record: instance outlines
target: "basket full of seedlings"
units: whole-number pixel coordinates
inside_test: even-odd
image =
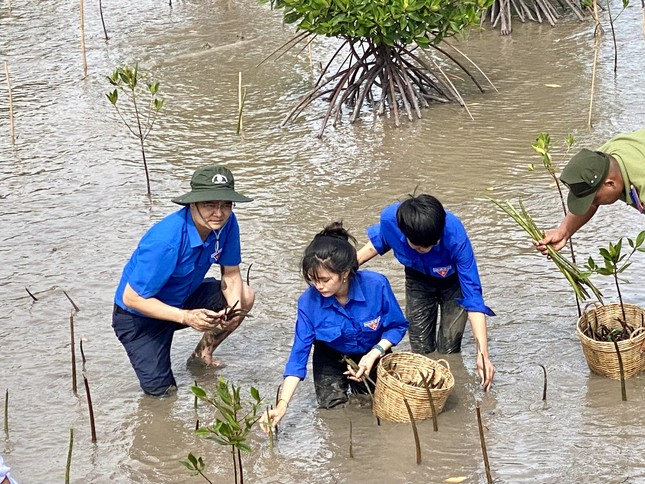
[[[377,380],[374,395],[373,411],[376,416],[397,422],[410,422],[410,415],[406,405],[406,401],[415,420],[420,420],[431,418],[433,414],[438,415],[443,409],[446,401],[454,386],[454,379],[447,361],[443,360],[434,360],[422,355],[408,352],[399,352],[386,355],[379,362],[377,368]]]
[[[645,241],[645,230],[633,240],[626,238],[631,250],[628,254],[621,253],[624,238],[619,239],[616,243],[610,243],[607,248],[601,248],[602,264],[598,264],[590,257],[586,265],[588,274],[598,274],[613,277],[619,302],[605,305],[597,305],[591,310],[585,311],[578,320],[576,333],[582,344],[582,348],[589,367],[594,373],[616,379],[620,379],[620,367],[622,363],[625,379],[635,375],[645,369],[645,333],[645,310],[638,306],[624,303],[619,282],[624,271],[631,265],[630,258],[636,252],[645,252],[642,246]]]
[[[619,352],[625,379],[634,376],[645,369],[645,354],[641,349],[645,343],[645,310],[636,305],[615,303],[602,306],[598,305],[582,314],[577,323],[577,335],[581,342],[583,352],[589,367],[594,373],[614,379],[620,379],[620,371]]]

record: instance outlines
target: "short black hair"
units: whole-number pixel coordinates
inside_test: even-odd
[[[342,222],[335,222],[330,224],[317,234],[305,250],[301,266],[302,276],[309,285],[317,279],[317,271],[322,268],[337,275],[349,270],[348,278],[352,278],[358,269],[357,255],[355,245],[357,240],[342,226]]]
[[[446,213],[444,207],[438,199],[433,196],[426,194],[422,194],[417,196],[411,196],[400,204],[396,213],[397,225],[402,232],[412,244],[422,247],[428,247],[436,245],[442,236],[445,226]]]

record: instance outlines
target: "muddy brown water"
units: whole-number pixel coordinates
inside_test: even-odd
[[[452,477],[471,483],[485,482],[474,408],[480,401],[493,477],[499,483],[645,482],[645,424],[642,419],[645,375],[627,381],[628,402],[620,402],[620,383],[590,374],[574,332],[576,311],[568,285],[550,263],[533,252],[526,236],[487,199],[523,199],[543,228],[559,220],[559,205],[547,175],[526,170],[529,163],[540,163],[529,146],[540,130],[550,132],[555,144],[572,132],[583,146],[597,146],[612,134],[645,126],[645,46],[638,8],[623,13],[618,24],[619,70],[615,77],[611,67],[613,53],[609,36],[602,42],[592,131],[586,128],[592,58],[592,24],[565,19],[557,28],[516,22],[513,34],[505,39],[492,31],[474,32],[459,46],[485,70],[500,92],[479,93],[472,84],[456,79],[475,119],[458,106],[434,106],[420,121],[395,128],[391,120],[366,115],[353,127],[345,122],[318,141],[314,134],[325,104],[318,103],[285,129],[277,126],[292,103],[313,83],[307,52],[254,66],[292,35],[279,14],[252,1],[194,2],[103,2],[110,41],[104,41],[97,5],[85,5],[89,77],[82,79],[77,2],[14,1],[0,5],[0,61],[8,61],[13,85],[16,145],[10,146],[6,87],[0,85],[0,300],[3,304],[0,331],[0,390],[10,389],[9,430],[1,451],[20,483],[61,482],[64,476],[70,426],[75,429],[71,482],[161,483],[198,482],[179,463],[190,451],[205,458],[207,475],[215,482],[233,482],[228,450],[194,435],[193,399],[189,387],[195,378],[208,387],[216,372],[191,373],[184,363],[200,335],[188,329],[176,335],[172,356],[179,392],[162,400],[142,396],[124,351],[110,329],[111,300],[123,265],[146,228],[176,208],[168,199],[186,190],[191,172],[203,163],[226,162],[236,174],[240,191],[256,199],[237,210],[243,238],[243,271],[253,262],[251,278],[258,295],[253,315],[217,352],[227,365],[219,374],[246,387],[254,385],[269,399],[275,394],[292,339],[296,299],[304,286],[298,275],[298,260],[307,241],[327,222],[341,218],[363,243],[366,226],[377,221],[380,208],[416,189],[435,194],[464,221],[475,247],[487,302],[499,315],[489,319],[490,352],[498,371],[493,390],[484,395],[476,385],[473,337],[468,329],[461,354],[448,357],[457,382],[435,433],[430,422],[419,422],[423,460],[417,467],[410,426],[385,422],[377,427],[368,407],[356,405],[337,411],[317,411],[310,377],[300,387],[282,426],[279,443],[273,450],[258,431],[249,439],[255,451],[244,456],[246,482],[272,483],[339,482],[438,483]],[[148,143],[153,199],[149,203],[136,139],[129,137],[104,96],[109,87],[104,77],[119,64],[137,61],[160,81],[167,103]],[[634,210],[615,206],[603,209],[577,238],[580,256],[596,255],[596,248],[624,235],[634,237],[644,222]],[[83,339],[99,441],[92,445],[81,378],[78,398],[71,392],[68,320],[71,307],[61,291],[66,290],[82,310],[76,316],[76,339]],[[643,254],[636,255],[623,291],[626,300],[643,305]],[[367,265],[388,275],[400,300],[404,304],[402,268],[388,255]],[[244,115],[244,139],[235,135],[239,71],[249,92]],[[313,43],[313,60],[324,63],[336,44],[320,38]],[[549,372],[548,401],[543,404],[541,363]],[[610,280],[596,281],[610,299],[616,298]],[[353,460],[348,453],[348,419],[353,422]],[[33,303],[25,286],[39,299]]]

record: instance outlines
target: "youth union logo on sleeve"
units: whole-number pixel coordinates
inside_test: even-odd
[[[364,327],[371,328],[369,329],[376,330],[380,322],[381,316],[378,316],[378,317],[374,319],[363,323]]]
[[[433,267],[432,272],[444,277],[449,273],[452,268],[452,266],[446,266],[442,267]]]

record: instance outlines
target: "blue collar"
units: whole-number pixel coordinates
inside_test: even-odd
[[[364,293],[359,282],[359,274],[357,273],[351,278],[349,288],[347,300],[346,304],[352,301],[362,302],[366,301]],[[340,306],[340,304],[335,296],[325,297],[320,296],[323,298],[322,307]]]
[[[212,240],[216,235],[211,231],[206,239],[207,240],[202,241],[201,237],[197,228],[195,224],[189,207],[186,207],[186,216],[187,231],[191,248],[194,248],[208,245]]]

